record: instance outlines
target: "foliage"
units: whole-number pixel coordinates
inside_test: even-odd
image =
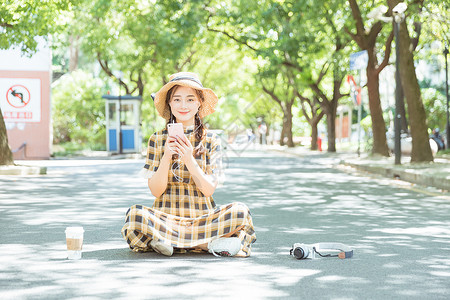
[[[39,36],[48,37],[48,35],[62,29],[65,24],[64,18],[60,18],[72,7],[73,0],[47,0],[44,4],[39,1],[31,0],[3,0],[0,4],[0,49],[7,49],[13,46],[19,46],[23,52],[30,55],[36,50],[37,44],[35,37]]]
[[[63,14],[65,10],[69,9],[71,0],[47,0],[44,6],[39,1],[29,0],[2,0],[0,3],[0,49],[8,49],[12,47],[20,47],[23,53],[30,55],[35,52],[38,43],[35,37],[40,36],[47,37],[48,34],[55,32],[60,28],[61,24],[59,16]],[[1,152],[0,159],[0,164],[12,164],[12,154],[7,141],[7,134],[3,116],[0,112],[0,148]]]
[[[431,1],[424,1],[424,6],[422,12],[416,16],[423,25],[422,28],[422,40],[426,45],[430,42],[438,41],[442,44],[441,51],[444,46],[450,47],[450,2],[446,1],[436,0]]]
[[[433,76],[425,77],[420,83],[423,101],[427,114],[427,122],[429,128],[439,128],[443,131],[446,126],[446,111],[445,76],[445,56],[443,54],[445,47],[450,48],[450,3],[443,1],[426,1],[422,13],[418,16],[419,20],[422,24],[421,40],[416,55],[416,59],[423,62],[422,66],[426,66],[426,70]]]
[[[100,62],[103,69],[108,76],[117,80],[117,71],[123,72],[122,83],[128,94],[137,93],[142,96],[149,97],[144,95],[144,85],[148,82],[160,82],[163,77],[194,63],[192,56],[197,50],[194,45],[202,37],[199,26],[205,11],[199,9],[201,1],[193,1],[186,3],[174,0],[168,1],[141,1],[137,2],[133,0],[90,1],[82,0],[75,8],[72,13],[72,24],[65,35],[81,36],[81,48],[85,54]]]
[[[98,144],[106,145],[105,118],[105,106],[104,101],[101,97],[102,93],[102,82],[98,78],[94,78],[91,74],[81,71],[75,71],[60,78],[52,87],[53,92],[52,103],[52,112],[54,143],[70,142],[93,147]]]
[[[342,25],[339,21],[342,17],[342,0],[330,4],[326,1],[297,1],[237,1],[221,1],[215,4],[211,4],[211,14],[208,20],[208,29],[213,32],[220,33],[234,41],[258,62],[258,73],[256,78],[265,92],[283,114],[283,128],[282,135],[288,136],[288,144],[292,146],[292,108],[298,101],[296,93],[298,90],[309,89],[320,78],[317,89],[323,98],[337,99],[341,97],[335,93],[334,85],[338,78],[343,78],[345,66],[342,62],[346,56],[342,50],[345,46],[349,39],[342,30]],[[328,109],[329,114],[335,113],[335,109]],[[330,52],[330,47],[338,50]]]
[[[422,90],[422,96],[424,104],[427,109],[428,114],[427,118],[428,128],[439,128],[443,131],[446,127],[446,97],[443,93],[436,89],[432,88],[426,88]]]
[[[348,55],[359,50],[344,29],[356,32],[348,1],[304,0],[261,0],[257,1],[237,0],[188,1],[170,0],[161,1],[111,0],[46,0],[44,6],[38,1],[25,0],[7,1],[0,3],[0,49],[18,45],[30,53],[34,50],[33,36],[52,34],[57,61],[63,61],[64,51],[70,44],[71,37],[76,37],[85,63],[101,63],[102,69],[100,79],[88,74],[92,65],[84,64],[85,73],[77,72],[60,80],[53,89],[55,142],[86,143],[92,145],[104,142],[104,105],[100,98],[103,89],[118,90],[117,70],[125,74],[121,80],[122,92],[142,95],[142,128],[144,140],[152,133],[164,126],[164,120],[157,115],[150,94],[157,91],[168,79],[168,75],[180,71],[192,71],[198,73],[204,85],[213,89],[221,99],[216,113],[204,119],[210,127],[233,130],[255,129],[262,119],[273,129],[286,120],[282,106],[292,99],[293,125],[294,134],[306,134],[300,102],[295,93],[295,89],[308,97],[344,100],[340,91],[347,92],[341,80],[348,72]],[[415,22],[422,22],[422,32],[416,59],[436,62],[436,73],[443,68],[442,46],[449,45],[449,9],[447,1],[425,1],[421,15],[413,4],[408,10],[409,27],[413,28]],[[442,87],[427,86],[423,91],[424,104],[429,112],[429,125],[442,127]],[[366,16],[375,6],[386,4],[386,0],[358,1],[366,30],[376,24]],[[384,24],[375,48],[380,62],[383,57],[384,43],[393,26],[389,24]],[[284,102],[281,106],[263,91],[263,87],[269,87]],[[440,40],[439,46],[433,46],[429,40]]]
[[[230,108],[237,101],[252,98],[254,93],[250,88],[251,84],[248,63],[242,64],[244,55],[232,47],[224,40],[206,31],[204,27],[207,11],[203,9],[203,1],[192,1],[188,3],[177,1],[152,2],[118,1],[81,1],[73,11],[71,26],[67,30],[65,37],[69,35],[81,36],[81,49],[87,55],[101,63],[104,73],[117,84],[118,80],[116,71],[121,70],[124,75],[121,81],[127,93],[137,93],[143,96],[142,111],[142,128],[145,141],[155,131],[164,127],[164,120],[157,115],[150,94],[157,91],[168,79],[168,75],[180,71],[192,71],[198,73],[204,85],[213,88],[219,96],[223,107]],[[205,120],[214,128],[225,126],[233,120],[227,116],[233,115],[232,110],[221,113],[219,108],[219,112]],[[245,119],[245,123],[252,122]]]

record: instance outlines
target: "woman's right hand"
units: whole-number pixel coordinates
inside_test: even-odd
[[[171,155],[179,154],[175,151],[177,151],[176,142],[176,138],[174,137],[168,136],[168,137],[165,144],[164,151],[164,155],[170,155],[171,158],[173,156]]]

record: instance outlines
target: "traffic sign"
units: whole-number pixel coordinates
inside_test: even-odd
[[[19,78],[0,78],[0,105],[5,122],[41,122],[41,79]]]
[[[28,89],[25,86],[21,85],[14,85],[8,89],[6,97],[7,102],[13,107],[17,108],[21,108],[26,106],[30,101],[30,93]]]
[[[363,50],[352,54],[350,56],[350,70],[357,70],[364,69],[367,67],[368,61],[368,54],[367,50]]]

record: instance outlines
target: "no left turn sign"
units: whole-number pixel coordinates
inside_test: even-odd
[[[29,90],[24,86],[22,85],[14,85],[8,89],[6,97],[7,102],[13,107],[17,108],[21,108],[26,106],[30,101],[31,98]]]
[[[5,122],[15,122],[19,123],[28,122],[41,122],[41,80],[33,78],[0,78],[0,106]]]

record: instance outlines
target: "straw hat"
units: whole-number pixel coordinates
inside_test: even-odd
[[[154,103],[159,115],[168,120],[170,119],[170,110],[168,104],[166,104],[166,99],[167,93],[172,87],[176,85],[188,87],[198,90],[202,91],[204,97],[204,101],[200,104],[199,113],[200,119],[214,112],[216,106],[218,102],[218,98],[212,90],[208,88],[204,88],[199,79],[197,74],[189,72],[179,72],[169,76],[169,82],[164,85],[155,95],[154,99]]]

